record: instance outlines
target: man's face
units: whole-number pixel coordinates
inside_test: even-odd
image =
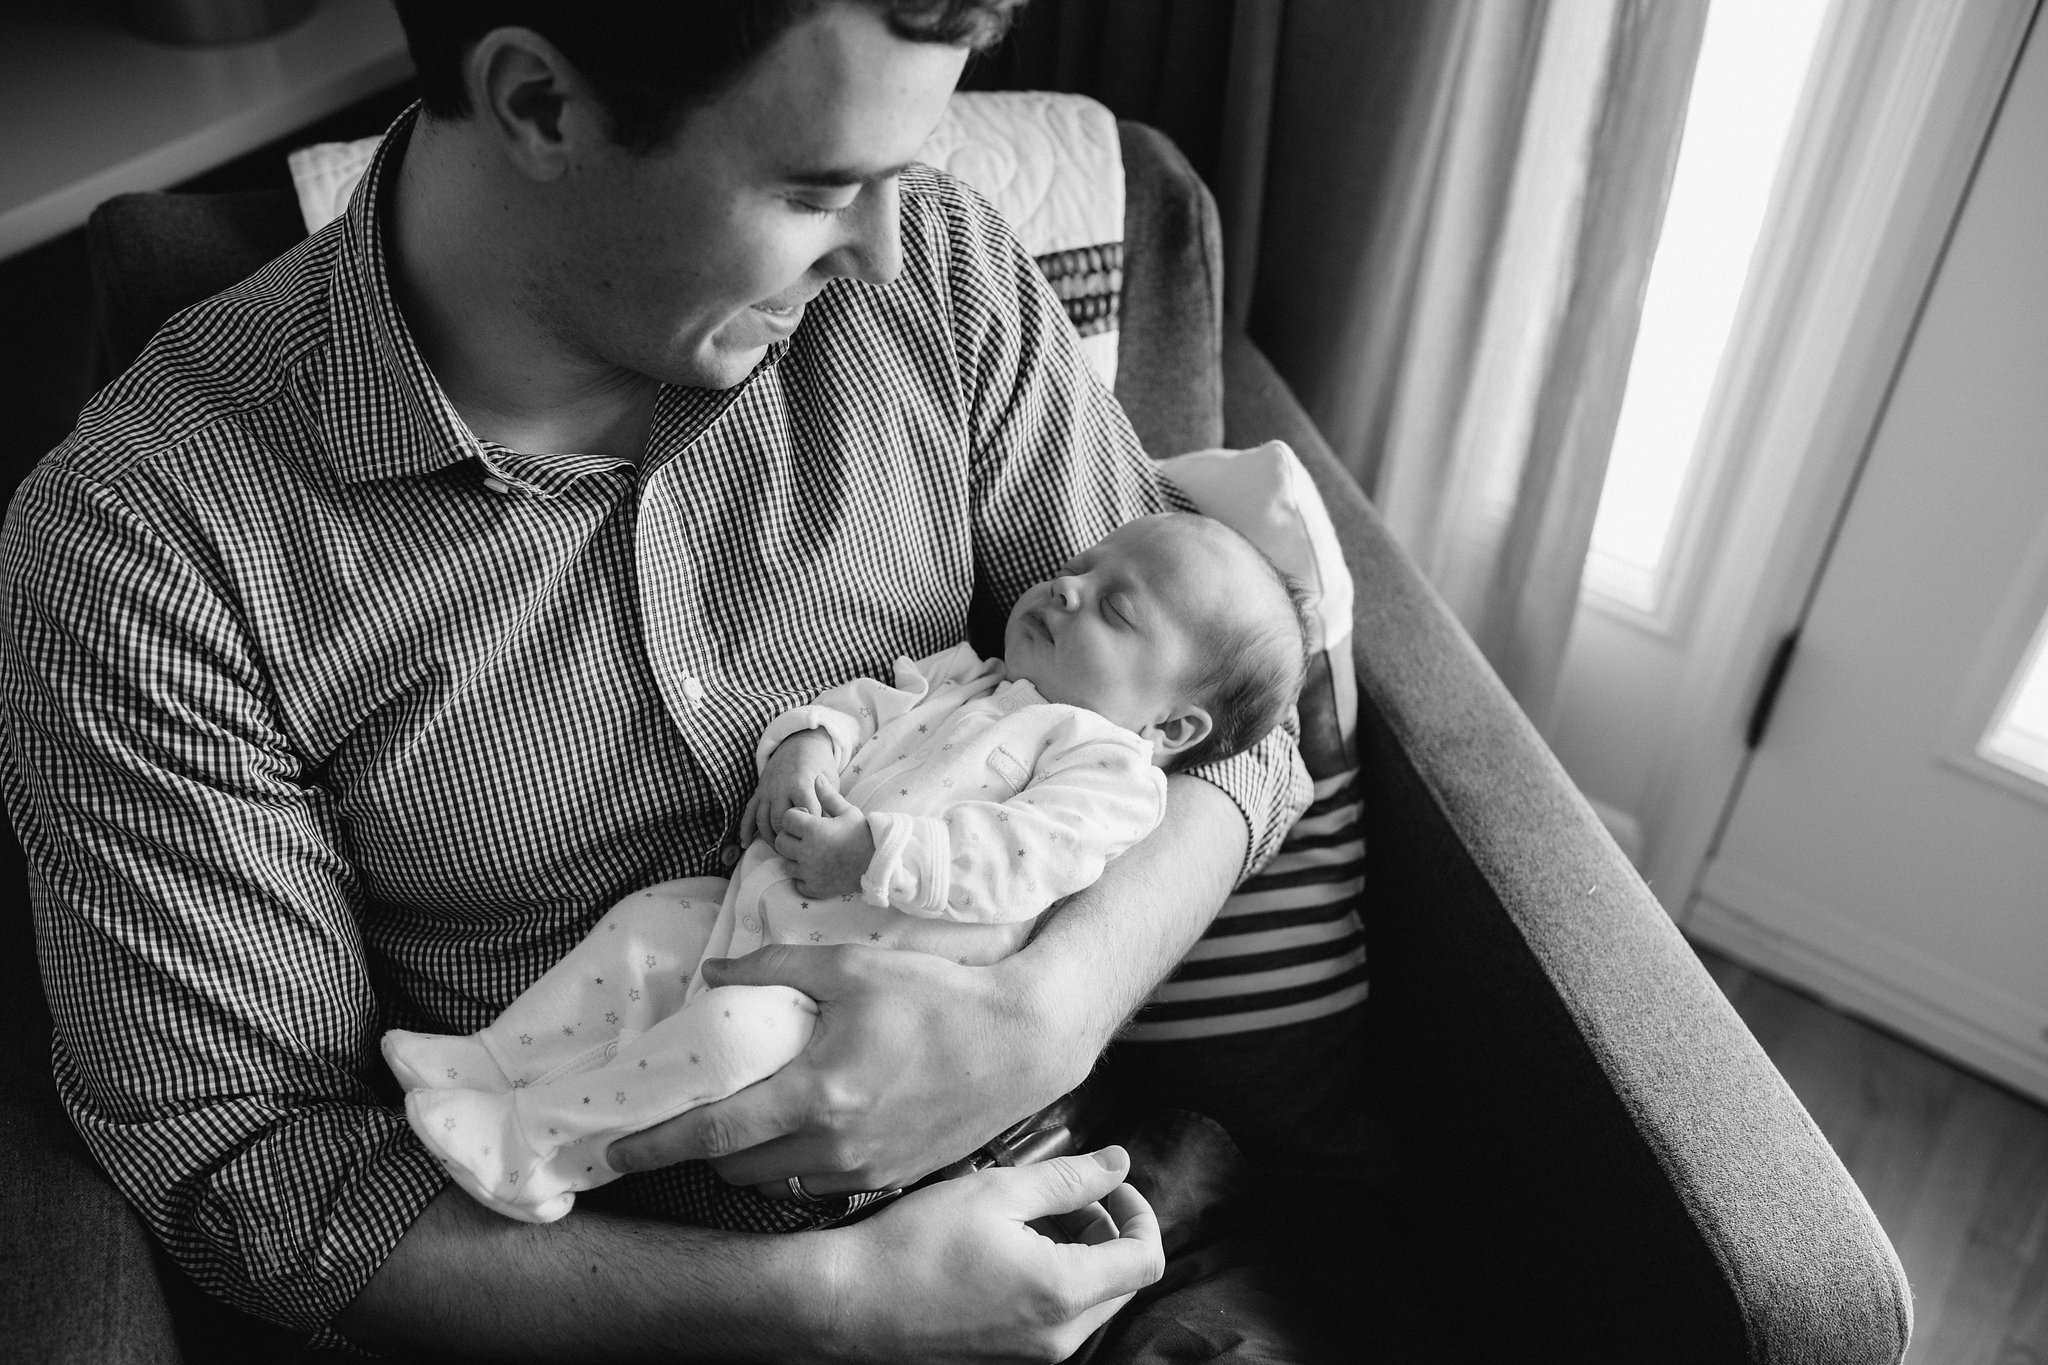
[[[795,332],[808,302],[835,276],[886,285],[901,268],[896,177],[937,123],[966,59],[961,47],[899,40],[876,13],[856,3],[828,7],[788,31],[717,101],[690,112],[672,142],[646,154],[595,146],[560,184],[559,223],[529,285],[536,312],[569,343],[603,365],[669,383],[724,389],[743,381],[772,343]]]

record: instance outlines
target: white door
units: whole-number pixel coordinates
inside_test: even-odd
[[[1806,617],[1769,728],[1738,790],[1685,924],[1703,940],[1801,984],[2048,1101],[2048,719],[2030,739],[2023,683],[2048,696],[2048,646],[2030,651],[2048,616],[2048,42],[2037,29],[2022,57]]]

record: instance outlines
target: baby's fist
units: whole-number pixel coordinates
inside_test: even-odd
[[[803,895],[820,898],[856,892],[876,849],[864,814],[844,798],[828,780],[820,776],[815,789],[820,808],[818,815],[801,808],[791,808],[785,815],[774,845],[776,852],[792,864],[798,890]]]

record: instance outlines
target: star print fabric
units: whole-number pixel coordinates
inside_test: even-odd
[[[866,814],[877,850],[861,885],[866,902],[915,916],[991,924],[1029,922],[1056,900],[1094,883],[1109,860],[1149,834],[1164,816],[1167,785],[1143,739],[1091,712],[1045,701],[1027,680],[1007,680],[1000,660],[982,660],[964,643],[919,660],[897,659],[893,685],[863,677],[834,688],[768,727],[757,757],[762,764],[781,739],[814,725],[830,735],[842,766],[841,793]]]
[[[990,964],[1018,949],[1051,901],[1093,883],[1108,859],[1150,833],[1164,813],[1165,782],[1140,738],[1087,711],[1051,703],[964,645],[894,665],[895,686],[861,678],[771,722],[756,752],[759,766],[794,732],[826,727],[846,768],[868,767],[844,789],[867,813],[878,843],[865,897],[810,898],[797,889],[788,863],[756,840],[730,879],[680,879],[630,895],[488,1027],[464,1038],[391,1030],[382,1041],[387,1065],[408,1091],[406,1111],[413,1130],[471,1196],[508,1217],[547,1223],[569,1213],[577,1194],[618,1178],[602,1159],[607,1144],[769,1076],[801,1051],[817,1009],[805,996],[779,988],[708,988],[700,971],[704,957],[737,957],[769,943],[852,943],[932,953],[966,964]],[[729,1198],[712,1225],[758,1231],[763,1210]]]
[[[611,910],[582,942],[479,1034],[451,1038],[394,1029],[382,1041],[387,1064],[408,1090],[405,1112],[414,1132],[468,1194],[505,1216],[539,1224],[569,1213],[577,1194],[620,1178],[603,1158],[610,1143],[772,1075],[801,1051],[811,1037],[817,1006],[801,993],[782,987],[726,987],[690,990],[726,882],[695,877],[635,892]]]

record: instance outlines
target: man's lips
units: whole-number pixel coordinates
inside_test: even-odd
[[[758,302],[751,306],[756,310],[775,318],[792,320],[799,319],[810,302],[816,298],[822,290],[814,289],[809,293],[798,296],[780,296]]]

